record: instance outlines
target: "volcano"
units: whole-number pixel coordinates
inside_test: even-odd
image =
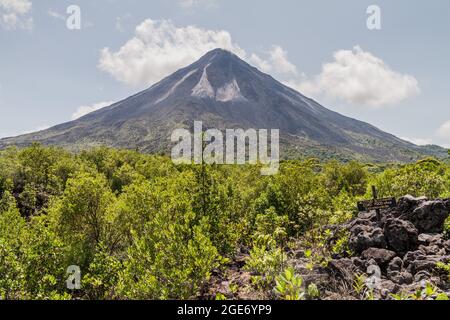
[[[376,128],[370,124],[347,117],[323,107],[319,103],[284,85],[269,75],[261,72],[232,53],[221,49],[216,49],[206,54],[196,62],[176,72],[149,88],[124,100],[89,114],[79,119],[38,132],[17,137],[0,140],[0,149],[15,145],[21,147],[35,142],[78,150],[102,145],[119,148],[134,149],[150,153],[168,153],[173,145],[170,140],[173,130],[183,128],[192,129],[194,121],[202,121],[205,128],[226,129],[280,129],[281,158],[294,158],[310,156],[346,160],[354,159],[367,161],[398,162],[409,162],[428,155],[445,155],[445,150],[434,147],[419,147]]]

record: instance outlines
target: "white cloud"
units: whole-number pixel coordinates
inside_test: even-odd
[[[441,138],[447,140],[445,141],[450,142],[450,121],[447,121],[440,126],[437,131],[437,135]]]
[[[273,46],[271,50],[268,53],[268,58],[265,60],[261,58],[256,54],[252,54],[249,60],[249,62],[253,64],[257,67],[262,71],[268,73],[275,73],[283,75],[292,75],[294,76],[298,74],[297,67],[288,60],[287,53],[282,47],[278,46]]]
[[[450,148],[450,120],[444,123],[436,130],[433,133],[431,138],[408,138],[402,137],[403,140],[406,140],[420,146],[429,145],[438,145],[445,148]]]
[[[101,52],[100,60],[98,65],[99,69],[110,74],[117,80],[133,86],[146,86],[151,85],[181,68],[190,64],[212,49],[219,48],[230,50],[262,71],[273,75],[281,79],[286,84],[309,96],[319,98],[324,96],[342,100],[347,103],[377,108],[396,104],[420,92],[418,81],[412,76],[399,73],[394,71],[382,60],[356,46],[351,50],[340,50],[334,54],[334,61],[323,65],[322,72],[312,79],[308,79],[306,75],[298,71],[297,67],[288,59],[288,53],[280,46],[275,45],[263,55],[247,54],[239,45],[234,42],[230,33],[224,30],[213,30],[203,29],[195,26],[177,27],[169,20],[155,20],[147,19],[136,27],[134,37],[127,42],[117,51],[113,51],[109,48],[104,48]]]
[[[27,0],[0,0],[0,7],[4,10],[8,12],[13,12],[22,15],[27,13],[31,10],[32,6],[32,5],[31,1]]]
[[[177,27],[169,20],[156,20],[147,19],[136,27],[134,37],[125,43],[119,50],[114,52],[109,48],[104,48],[101,52],[98,68],[111,75],[117,80],[133,86],[146,86],[151,85],[181,68],[191,64],[207,52],[216,48],[222,48],[233,52],[243,59],[256,66],[265,72],[277,75],[298,78],[298,72],[296,66],[289,61],[285,50],[279,46],[274,46],[262,56],[255,54],[249,55],[238,45],[234,42],[230,33],[224,30],[213,30],[203,29],[195,26]],[[121,30],[120,24],[117,30]]]
[[[413,76],[399,73],[394,71],[381,59],[376,57],[369,52],[362,50],[359,46],[355,46],[352,50],[341,50],[335,53],[333,62],[327,63],[322,66],[322,72],[311,80],[298,83],[295,87],[307,95],[316,96],[324,95],[332,98],[339,99],[351,104],[367,106],[377,108],[397,104],[412,96],[416,95],[420,93],[418,82]]]
[[[29,15],[32,9],[32,4],[30,0],[0,0],[0,27],[1,27],[7,30],[25,29],[28,30],[32,29],[33,25],[33,19]]]
[[[445,148],[450,148],[450,121],[448,121],[444,123],[434,132],[433,131],[432,137],[428,138],[410,138],[402,137],[401,139],[408,141],[420,146],[429,145],[438,145]]]
[[[115,102],[110,101],[106,101],[106,102],[95,103],[95,104],[87,106],[82,106],[78,107],[76,111],[72,114],[71,119],[74,120],[78,119],[90,113],[105,107],[112,105]]]
[[[431,145],[433,144],[433,140],[430,138],[413,138],[401,137],[402,140],[408,141],[416,145],[420,146]]]
[[[240,47],[233,43],[231,35],[227,31],[219,30],[208,30],[192,26],[178,28],[169,20],[156,21],[148,19],[136,27],[135,36],[122,46],[116,53],[107,48],[102,49],[100,60],[98,65],[99,69],[112,75],[117,80],[135,86],[143,86],[152,84],[169,75],[180,68],[188,65],[198,59],[207,52],[218,47],[232,51],[238,55],[245,56],[245,52]]]
[[[216,5],[216,0],[178,0],[179,3],[181,7],[186,8],[205,7],[211,7]]]

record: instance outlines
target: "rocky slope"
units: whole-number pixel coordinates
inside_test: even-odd
[[[145,152],[169,152],[172,146],[170,139],[173,129],[184,128],[192,129],[194,121],[203,121],[205,128],[230,129],[240,128],[269,129],[279,129],[281,136],[281,153],[283,158],[291,158],[301,156],[315,156],[321,158],[356,159],[372,161],[407,162],[429,155],[445,156],[445,150],[438,148],[421,148],[380,130],[369,124],[343,116],[324,107],[249,65],[234,54],[220,49],[216,49],[208,53],[195,63],[176,72],[150,88],[133,96],[71,122],[59,125],[44,131],[0,140],[0,149],[13,145],[24,146],[36,141],[49,145],[61,146],[76,150],[101,145],[123,148],[138,149]]]
[[[417,199],[407,195],[400,200],[397,208],[384,212],[382,222],[377,222],[375,213],[364,213],[348,224],[341,226],[350,232],[349,245],[356,255],[351,258],[342,258],[331,261],[330,268],[336,275],[348,280],[358,273],[371,275],[373,289],[376,296],[382,298],[392,298],[392,294],[411,295],[429,284],[437,288],[437,292],[450,292],[448,275],[440,274],[436,264],[450,262],[450,240],[445,239],[444,230],[444,224],[450,213],[450,199],[429,201],[425,198]]]
[[[312,269],[309,265],[310,259],[305,256],[305,248],[289,249],[289,265],[295,266],[295,271],[303,280],[303,287],[307,288],[310,284],[316,284],[320,291],[320,299],[333,300],[376,299],[390,300],[397,299],[436,299],[440,293],[450,297],[450,274],[438,269],[438,263],[450,263],[450,241],[444,233],[444,224],[450,213],[450,199],[429,201],[428,199],[405,196],[399,200],[397,207],[383,212],[381,222],[377,222],[376,213],[362,213],[355,219],[343,225],[327,227],[332,230],[335,235],[345,233],[349,235],[348,244],[353,254],[349,256],[334,255],[326,265],[316,264]],[[259,291],[252,285],[252,274],[245,270],[244,266],[248,257],[248,253],[240,253],[225,272],[219,272],[214,275],[208,290],[203,298],[213,298],[219,293],[230,299],[271,299],[276,297],[271,290]],[[360,279],[360,291],[356,288],[358,279]]]

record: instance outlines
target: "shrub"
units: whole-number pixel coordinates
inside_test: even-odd
[[[250,252],[250,255],[247,261],[246,260],[245,270],[249,271],[259,276],[258,280],[256,284],[264,289],[271,286],[277,275],[285,269],[287,260],[287,256],[280,248],[276,248],[273,243],[268,246],[266,245],[255,245]]]
[[[294,268],[288,268],[280,275],[276,277],[276,286],[274,290],[280,299],[285,300],[302,300],[306,294],[302,290],[302,283],[303,281],[301,277],[295,274]]]

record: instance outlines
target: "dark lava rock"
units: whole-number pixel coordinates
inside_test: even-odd
[[[433,245],[427,246],[421,245],[420,247],[419,245],[419,250],[423,252],[427,255],[438,255],[442,256],[446,255],[446,250],[442,248],[441,248],[437,245]]]
[[[419,283],[423,282],[424,281],[426,282],[430,280],[431,278],[431,274],[429,272],[425,271],[419,271],[414,277],[414,282]]]
[[[358,271],[358,267],[354,265],[352,260],[348,258],[343,258],[345,259],[333,260],[331,261],[328,266],[334,271],[336,272],[345,278],[351,276]]]
[[[410,273],[414,274],[418,273],[422,271],[428,271],[432,272],[436,267],[437,263],[442,262],[447,262],[450,258],[446,256],[436,255],[427,255],[427,253],[421,250],[416,250],[418,251],[408,252],[405,256],[403,262],[405,267]]]
[[[426,256],[422,251],[418,250],[416,251],[411,251],[407,253],[406,254],[403,259],[403,263],[404,267],[408,267],[409,265],[415,261],[422,260],[426,260]]]
[[[386,221],[385,226],[384,233],[388,248],[391,249],[400,255],[403,255],[409,251],[416,249],[418,244],[418,231],[411,222],[406,221],[394,218],[391,218]]]
[[[394,294],[398,292],[400,290],[400,286],[393,282],[389,280],[382,280],[380,284],[381,290],[381,296],[386,299],[387,298],[388,298],[390,294]]]
[[[442,234],[427,234],[423,233],[421,234],[420,234],[418,239],[419,243],[419,245],[429,246],[431,245],[435,245],[439,244],[444,245],[444,238]]]
[[[428,198],[424,197],[416,198],[410,195],[407,195],[399,199],[398,204],[396,211],[401,214],[401,213],[405,213],[410,212],[416,208],[418,206],[424,202],[428,201]]]
[[[444,224],[446,220],[450,214],[450,200],[436,200],[434,201],[427,201],[422,203],[416,208],[411,212],[407,213],[404,217],[406,221],[407,220],[413,223],[420,233],[442,233],[444,230]]]
[[[368,260],[369,260],[373,259],[376,263],[379,266],[383,268],[386,267],[393,258],[397,256],[395,252],[384,249],[374,248],[369,248],[362,253],[362,258]]]
[[[362,272],[374,279],[378,277],[376,289],[376,294],[384,298],[390,298],[391,294],[401,291],[406,294],[414,294],[425,282],[430,282],[442,289],[448,291],[448,284],[441,279],[436,272],[436,266],[438,262],[448,263],[450,259],[450,240],[446,240],[443,233],[445,221],[450,216],[450,200],[439,200],[430,201],[426,198],[415,198],[411,196],[405,196],[399,200],[397,207],[382,211],[382,219],[379,223],[374,212],[360,214],[358,218],[339,227],[349,230],[349,246],[356,255],[351,258],[344,258],[332,260],[328,266],[333,275],[339,274],[346,283],[352,283],[354,275]]]
[[[364,271],[366,270],[366,265],[364,260],[358,257],[352,257],[351,259],[354,266],[358,268],[359,270]]]
[[[395,257],[389,264],[388,269],[388,273],[391,272],[399,272],[402,270],[403,266],[403,262],[401,258],[399,257]]]
[[[386,248],[386,242],[383,230],[381,228],[370,225],[355,225],[350,231],[349,245],[352,250],[358,253],[361,253],[366,250],[370,248]]]
[[[412,274],[408,272],[403,272],[395,271],[393,272],[389,272],[388,274],[388,278],[393,282],[399,285],[408,285],[413,283],[414,279]]]

